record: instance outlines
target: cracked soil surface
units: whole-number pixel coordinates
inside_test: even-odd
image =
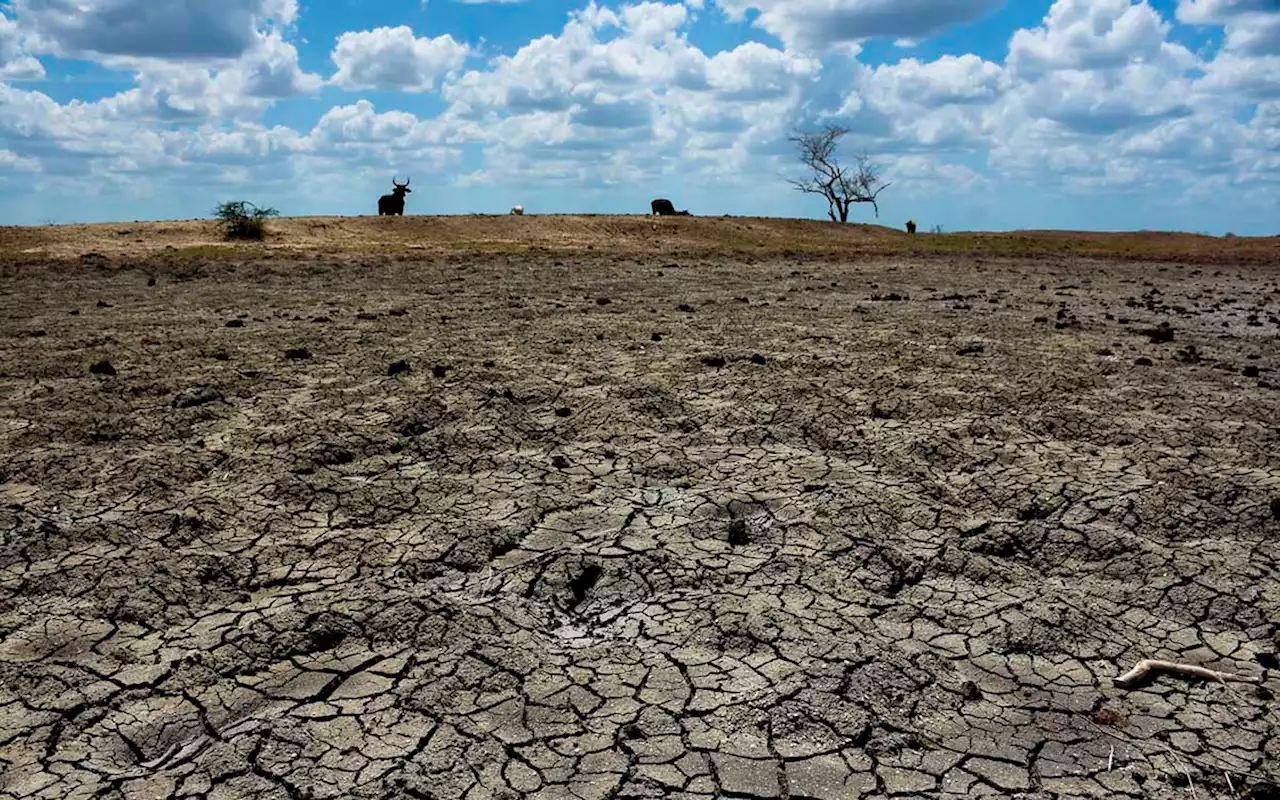
[[[840,798],[1017,796],[1027,798],[1275,798],[1280,777],[1280,388],[1280,282],[1273,267],[1022,260],[633,257],[596,254],[303,258],[117,268],[101,263],[8,270],[0,287],[0,798]],[[1218,684],[1166,675],[1127,690],[1113,680],[1146,657],[1202,665],[1250,680]]]

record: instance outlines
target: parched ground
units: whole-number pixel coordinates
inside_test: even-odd
[[[0,229],[9,262],[0,268],[0,796],[31,798],[843,798],[1016,796],[1026,798],[1276,798],[1280,788],[1280,248],[1274,240],[1211,240],[1183,249],[1158,236],[1120,238],[1105,246],[1049,235],[954,239],[796,223],[732,220],[288,220],[268,247],[222,248],[199,223],[85,229]],[[1207,667],[1242,679],[1219,682],[1162,675],[1125,687],[1115,679],[1148,657]],[[401,231],[381,246],[370,246],[367,231]]]

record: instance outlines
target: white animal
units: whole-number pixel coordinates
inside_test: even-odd
[[[510,213],[514,215],[523,215],[524,210],[522,205],[517,205],[512,208]]]

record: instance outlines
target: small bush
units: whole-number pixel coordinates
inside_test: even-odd
[[[274,208],[259,208],[255,205],[246,201],[233,201],[219,204],[214,213],[223,229],[227,239],[260,240],[265,236],[265,223],[268,218],[279,216],[278,210]]]

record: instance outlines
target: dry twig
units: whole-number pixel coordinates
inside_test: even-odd
[[[1147,659],[1139,662],[1127,673],[1115,678],[1114,683],[1121,688],[1133,688],[1150,679],[1154,673],[1161,672],[1192,678],[1196,678],[1224,683],[1228,681],[1254,683],[1259,681],[1255,678],[1217,671],[1198,666],[1158,660]]]

